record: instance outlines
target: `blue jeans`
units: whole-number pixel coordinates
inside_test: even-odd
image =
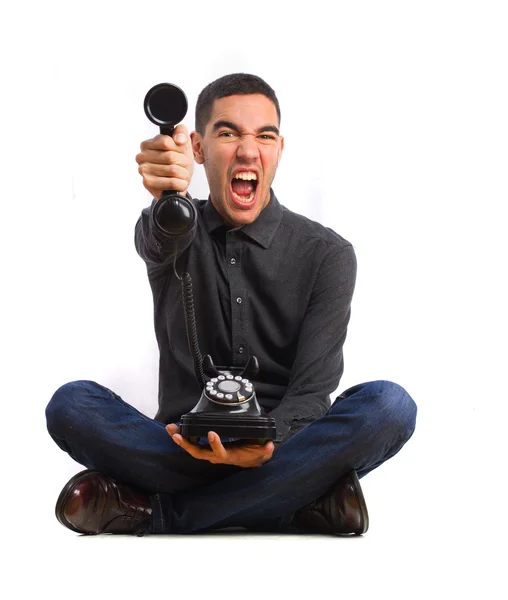
[[[339,479],[353,468],[361,478],[398,452],[414,432],[417,409],[409,394],[397,384],[386,381],[375,381],[354,386],[340,395],[324,416],[310,423],[280,446],[269,461],[260,467],[244,468],[227,465],[216,465],[192,457],[172,441],[163,423],[150,419],[125,402],[112,391],[92,381],[77,381],[66,384],[56,391],[46,409],[48,430],[55,442],[75,460],[89,469],[94,469],[119,481],[145,490],[150,496],[153,512],[152,533],[192,533],[232,527],[239,527],[259,531],[286,531],[295,511],[321,496]]]

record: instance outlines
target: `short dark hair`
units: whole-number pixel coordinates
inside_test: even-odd
[[[275,106],[280,124],[281,115],[279,103],[276,95],[274,91],[264,80],[257,76],[243,73],[234,73],[222,77],[207,85],[201,92],[198,97],[195,114],[195,123],[196,131],[204,136],[206,126],[211,116],[213,102],[217,99],[224,97],[235,95],[262,94],[272,101]]]

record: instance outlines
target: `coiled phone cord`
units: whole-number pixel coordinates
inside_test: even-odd
[[[175,251],[175,257],[173,263],[173,267],[175,275],[181,282],[182,288],[182,295],[185,318],[187,337],[190,351],[193,359],[196,378],[201,388],[205,388],[206,382],[202,366],[202,357],[198,342],[192,285],[192,281],[190,275],[186,272],[180,277],[176,270],[176,259],[177,251]]]

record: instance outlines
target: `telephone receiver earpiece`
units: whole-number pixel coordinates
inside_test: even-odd
[[[160,83],[151,88],[146,95],[144,101],[144,108],[147,118],[154,124],[159,126],[161,134],[172,136],[176,125],[185,117],[188,107],[186,95],[178,86],[168,83]],[[167,235],[180,235],[192,228],[196,221],[197,217],[196,211],[192,203],[184,196],[173,190],[163,190],[161,199],[155,203],[152,214],[156,227],[163,233]]]

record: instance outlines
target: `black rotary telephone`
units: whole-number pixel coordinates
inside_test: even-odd
[[[201,356],[198,343],[191,278],[187,272],[180,277],[176,271],[176,253],[173,269],[182,284],[182,294],[189,348],[193,358],[196,377],[199,384],[203,389],[200,399],[191,412],[182,415],[180,431],[182,436],[196,443],[202,438],[206,438],[211,429],[221,437],[232,438],[243,443],[263,444],[267,441],[276,439],[276,430],[274,417],[265,415],[258,402],[252,381],[259,372],[258,360],[252,355],[244,368],[215,366],[210,355]],[[176,125],[185,117],[188,106],[186,95],[177,85],[162,83],[151,88],[146,95],[144,102],[145,113],[149,120],[160,127],[161,134],[172,136]],[[154,225],[162,235],[177,237],[189,231],[196,224],[197,216],[195,207],[189,199],[175,191],[165,190],[160,200],[154,204],[152,216]]]

